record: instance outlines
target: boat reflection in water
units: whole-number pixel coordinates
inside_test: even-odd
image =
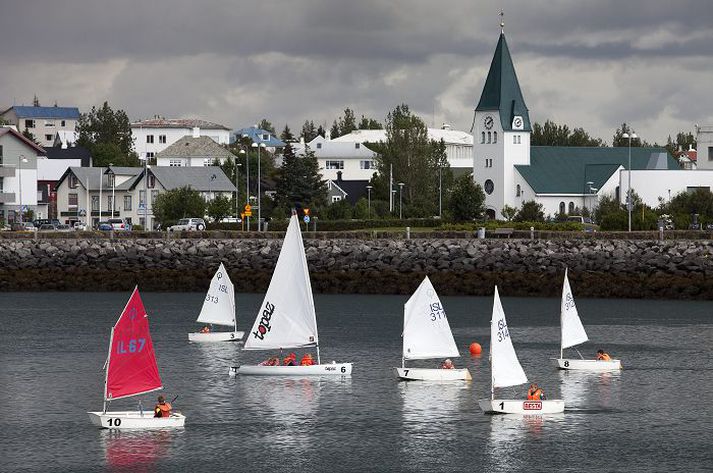
[[[559,371],[560,385],[562,396],[566,401],[567,411],[571,412],[584,411],[597,411],[614,409],[620,405],[620,383],[622,375],[622,371],[595,372],[577,371]]]
[[[120,471],[145,472],[154,471],[156,464],[162,459],[170,455],[174,437],[183,435],[184,431],[171,429],[161,430],[119,430],[107,429],[100,432],[102,444],[104,448],[106,463],[111,471]]]

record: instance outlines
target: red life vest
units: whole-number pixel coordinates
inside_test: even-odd
[[[542,398],[543,393],[542,389],[538,388],[534,390],[534,391],[530,389],[528,392],[527,399],[530,400],[541,400]]]
[[[606,361],[611,361],[611,358],[609,354],[605,353],[601,354],[597,354],[597,360]]]
[[[172,407],[170,403],[166,402],[162,404],[160,403],[156,405],[155,410],[154,408],[155,414],[154,418],[155,417],[170,417]]]

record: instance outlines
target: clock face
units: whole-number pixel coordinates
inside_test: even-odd
[[[487,116],[484,120],[484,124],[485,128],[489,130],[492,129],[494,122],[492,116]]]
[[[513,128],[518,129],[522,129],[523,127],[523,120],[521,116],[515,116],[513,120]]]

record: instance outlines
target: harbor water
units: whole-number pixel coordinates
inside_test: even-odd
[[[462,356],[455,366],[470,368],[473,382],[439,384],[397,381],[392,368],[400,364],[404,296],[315,295],[322,362],[354,362],[353,377],[332,379],[229,377],[229,366],[257,362],[277,353],[243,352],[238,344],[188,344],[187,333],[200,328],[195,322],[204,295],[195,293],[143,293],[166,397],[188,418],[184,429],[133,432],[100,430],[91,425],[85,411],[101,409],[105,362],[110,331],[130,293],[3,293],[0,311],[0,470],[4,472],[196,471],[489,471],[603,471],[642,472],[710,471],[713,467],[713,305],[709,302],[577,299],[578,310],[591,341],[578,348],[589,359],[601,347],[623,361],[622,372],[591,374],[556,371],[551,358],[559,355],[559,299],[502,298],[513,343],[528,378],[541,384],[549,398],[564,398],[566,413],[552,416],[485,416],[476,401],[491,394],[487,354],[492,298],[441,297]],[[257,294],[237,294],[239,329],[249,330],[263,297]],[[158,392],[112,403],[113,410],[136,409],[140,400],[150,416]],[[498,390],[501,397],[525,397],[526,385]],[[475,340],[483,346],[483,356],[471,358],[467,348]],[[436,367],[437,360],[422,365]]]

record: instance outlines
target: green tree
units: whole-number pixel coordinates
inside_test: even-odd
[[[674,157],[677,157],[679,148],[682,151],[687,151],[691,146],[693,149],[697,149],[697,143],[694,135],[690,132],[677,132],[675,142],[669,134],[667,141],[666,148]]]
[[[39,145],[33,133],[31,132],[27,129],[24,129],[22,133],[23,136],[34,143]]]
[[[313,140],[318,134],[317,130],[313,121],[309,120],[309,121],[305,120],[300,135],[305,141],[307,143]]]
[[[294,141],[294,136],[291,131],[288,125],[286,124],[283,130],[280,135],[280,139],[284,142],[289,142]]]
[[[480,185],[474,182],[472,174],[465,174],[456,179],[450,196],[449,209],[452,217],[454,221],[459,222],[469,221],[483,217],[485,210],[485,194]]]
[[[111,163],[118,166],[139,166],[138,156],[133,150],[133,141],[129,119],[123,110],[113,110],[105,100],[101,108],[92,107],[90,112],[81,115],[76,128],[78,135],[77,144],[88,148],[94,157],[94,166],[105,166]]]
[[[629,138],[625,138],[622,136],[626,133],[630,135],[635,132],[631,127],[624,122],[614,133],[612,147],[629,147]],[[651,145],[638,136],[631,139],[631,147],[647,147]]]
[[[353,211],[353,218],[364,220],[370,218],[369,211],[369,207],[368,198],[362,197],[356,201]]]
[[[531,144],[534,146],[582,146],[591,147],[604,146],[604,142],[599,138],[593,138],[582,128],[576,128],[571,131],[567,125],[559,125],[548,119],[544,124],[536,123],[533,126],[533,131],[531,137]]]
[[[273,134],[273,136],[276,132],[274,127],[270,121],[265,118],[264,118],[258,123],[257,128],[260,129],[267,131]]]
[[[322,213],[323,218],[330,220],[338,220],[351,219],[353,210],[350,204],[347,200],[343,199],[336,202],[331,203]]]
[[[542,204],[532,200],[528,201],[524,201],[514,220],[518,222],[544,222],[545,217]]]
[[[234,213],[234,209],[231,205],[233,200],[221,194],[216,197],[207,203],[207,215],[213,219],[213,221],[218,222],[224,218]]]
[[[276,180],[276,190],[279,207],[294,208],[298,206],[305,207],[318,207],[326,203],[327,190],[326,181],[322,180],[317,159],[313,151],[307,147],[304,154],[296,157],[293,147],[288,143],[283,150],[283,163]]]
[[[206,203],[200,193],[185,185],[184,187],[160,193],[153,204],[153,212],[155,217],[164,227],[176,223],[180,218],[203,216],[205,215]]]
[[[514,219],[518,212],[518,209],[514,207],[505,204],[501,211],[501,215],[506,219],[504,220],[511,221]]]
[[[383,129],[383,125],[375,119],[371,118],[367,118],[366,116],[362,115],[357,129],[365,130],[370,129]]]
[[[317,129],[317,135],[324,137],[326,137],[326,132],[325,128],[321,125],[319,125],[319,127]]]
[[[707,189],[697,189],[692,192],[684,191],[674,196],[670,201],[659,208],[659,213],[665,213],[672,216],[677,228],[687,228],[692,222],[692,214],[698,214],[698,221],[704,225],[709,223],[713,223],[713,194]]]

